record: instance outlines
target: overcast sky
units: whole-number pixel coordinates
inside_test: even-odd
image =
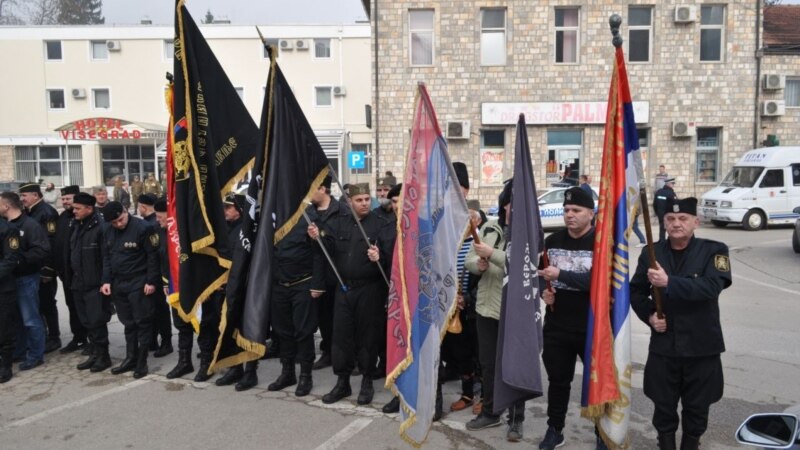
[[[201,21],[207,10],[210,10],[216,19],[226,17],[234,24],[250,25],[255,24],[297,23],[326,24],[347,24],[367,19],[360,0],[186,0],[185,4],[197,22]],[[103,0],[103,13],[106,24],[129,24],[138,23],[146,15],[156,24],[172,25],[174,18],[174,0]]]

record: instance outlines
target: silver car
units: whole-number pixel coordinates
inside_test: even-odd
[[[740,426],[736,433],[736,439],[739,443],[766,449],[785,449],[800,450],[800,405],[785,410],[782,414],[773,413],[752,415]]]
[[[554,187],[550,188],[537,190],[540,215],[543,229],[556,229],[565,227],[564,220],[564,212],[563,205],[565,192],[570,188],[567,187]],[[488,218],[497,218],[498,208],[494,206],[487,211]],[[599,196],[596,191],[592,190],[592,193],[595,204],[595,212],[597,209]]]

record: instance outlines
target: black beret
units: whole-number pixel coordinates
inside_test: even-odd
[[[684,213],[689,214],[695,216],[697,215],[697,205],[698,201],[697,198],[692,197],[688,197],[680,200],[677,200],[672,198],[668,198],[667,203],[667,208],[666,213]]]
[[[154,206],[154,210],[157,212],[161,212],[162,213],[167,212],[167,202],[166,198],[162,197],[157,200],[153,206]]]
[[[141,194],[138,198],[138,203],[150,206],[154,206],[154,205],[157,200],[156,196],[154,194],[148,193],[146,194]]]
[[[572,187],[565,192],[563,206],[571,205],[575,205],[594,210],[595,205],[591,194],[590,194],[580,187]]]
[[[465,189],[469,189],[470,187],[469,179],[468,170],[466,166],[463,162],[454,162],[453,165],[459,185]]]
[[[74,195],[73,204],[78,204],[95,207],[96,202],[95,197],[87,193],[82,192],[78,192],[78,193]]]
[[[387,199],[391,199],[400,195],[402,188],[403,183],[399,183],[392,187],[387,194]]]
[[[19,193],[37,193],[41,195],[42,194],[41,190],[41,186],[37,183],[32,182],[28,182],[21,185],[18,190]]]
[[[124,208],[120,202],[116,201],[111,201],[102,210],[104,218],[106,222],[110,222],[115,220],[119,218],[123,214]]]
[[[79,186],[75,185],[69,185],[71,186],[66,186],[60,189],[61,194],[62,196],[66,195],[77,194],[80,192]]]

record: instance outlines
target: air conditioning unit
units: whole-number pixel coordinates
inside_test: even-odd
[[[768,100],[763,102],[762,107],[762,116],[781,116],[785,114],[785,101],[781,100]]]
[[[672,137],[692,137],[696,135],[696,123],[687,121],[673,121],[672,124]]]
[[[680,5],[675,7],[674,22],[677,23],[690,23],[696,21],[697,11],[696,6],[692,5]]]
[[[81,88],[75,88],[71,90],[72,96],[73,98],[77,99],[81,99],[86,98],[86,90]]]
[[[786,79],[786,75],[776,74],[765,74],[763,78],[763,90],[779,90],[785,88]]]
[[[295,47],[296,49],[301,51],[310,49],[309,48],[309,44],[310,45],[308,40],[301,39],[297,39],[295,43]]]
[[[110,51],[120,51],[121,49],[121,42],[117,40],[108,40],[106,43],[107,49]]]
[[[333,88],[333,92],[334,96],[339,97],[345,96],[347,92],[346,93],[346,88],[343,86],[334,86]]]
[[[293,48],[293,42],[290,40],[284,39],[280,39],[279,42],[278,47],[279,45],[280,50],[292,50]]]
[[[446,137],[449,139],[469,139],[470,135],[470,121],[448,121],[446,129]]]

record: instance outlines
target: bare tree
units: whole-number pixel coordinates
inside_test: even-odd
[[[9,25],[22,24],[23,22],[14,12],[14,8],[17,4],[19,0],[0,0],[0,25]]]
[[[60,9],[60,4],[58,0],[28,0],[27,11],[28,23],[35,25],[49,25],[57,23],[57,19]]]

